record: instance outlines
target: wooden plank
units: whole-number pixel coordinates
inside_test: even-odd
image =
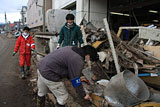
[[[160,86],[160,82],[157,81],[160,81],[160,76],[154,77],[146,76],[148,77],[139,77],[145,82],[151,84]]]
[[[103,107],[102,104],[102,103],[104,99],[94,94],[91,94],[90,96],[92,99],[92,103],[97,107]]]
[[[82,24],[81,27],[81,29],[83,37],[84,45],[87,45],[86,37],[87,38],[85,31],[85,28]]]
[[[145,102],[147,103],[143,103],[139,105],[135,106],[136,107],[160,107],[160,103],[152,102]]]
[[[140,58],[143,58],[143,60],[146,60],[147,62],[157,63],[158,65],[159,61],[160,61],[160,59],[155,57],[145,52],[130,46],[129,45],[125,46],[129,51],[131,51],[132,53],[136,53],[138,57],[139,56]],[[148,55],[148,56],[145,56],[145,55]],[[145,55],[142,54],[145,54]],[[148,57],[148,56],[150,56]],[[154,59],[154,60],[153,59]],[[156,59],[156,60],[155,59]]]
[[[95,48],[98,48],[101,44],[105,42],[107,40],[102,40],[104,41],[96,41],[95,44],[94,42],[92,46]]]
[[[157,65],[153,65],[143,64],[143,67],[146,68],[155,68],[156,66]]]
[[[113,57],[116,69],[117,73],[120,73],[120,66],[118,62],[118,58],[116,54],[115,48],[113,42],[111,34],[108,23],[106,18],[103,19],[105,27],[107,34],[108,39],[110,46]]]
[[[44,58],[47,54],[39,52],[37,52],[37,54],[43,56]]]
[[[144,49],[151,52],[151,54],[152,52],[154,56],[160,59],[160,46],[150,46],[146,45],[145,44]]]
[[[120,27],[117,34],[117,38],[118,36],[119,38],[122,31],[122,29]]]
[[[55,104],[57,103],[55,102],[57,102],[55,97],[54,97],[52,93],[47,93],[48,96],[51,101]]]
[[[154,74],[159,73],[154,70],[140,70],[147,73],[156,73]]]

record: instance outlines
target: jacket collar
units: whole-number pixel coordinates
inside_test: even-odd
[[[26,37],[22,32],[22,36],[25,40],[30,36],[29,33]]]
[[[67,23],[66,21],[65,26],[67,29],[71,29],[75,27],[76,24],[73,22],[73,27],[69,27],[67,24]]]

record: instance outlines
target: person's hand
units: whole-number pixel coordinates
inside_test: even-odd
[[[90,94],[85,94],[87,95],[83,98],[86,100],[92,101],[90,100],[92,100],[90,96],[88,95]]]
[[[34,55],[35,54],[34,49],[31,49],[31,54]]]
[[[32,49],[30,50],[34,52],[34,49],[30,48]]]
[[[90,82],[83,76],[81,77],[80,78],[81,82],[84,82],[88,84],[89,86],[90,84]]]
[[[56,48],[57,49],[61,48],[60,47],[60,44],[58,44]]]
[[[82,42],[81,47],[84,47],[84,44]]]
[[[12,56],[15,56],[16,52],[13,52]]]

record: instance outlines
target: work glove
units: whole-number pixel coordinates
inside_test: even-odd
[[[56,48],[57,49],[61,48],[60,47],[60,44],[58,44]]]
[[[81,47],[84,47],[84,44],[82,42]]]
[[[31,53],[33,56],[34,52],[34,49],[31,49]]]
[[[12,56],[15,56],[16,52],[13,52]]]

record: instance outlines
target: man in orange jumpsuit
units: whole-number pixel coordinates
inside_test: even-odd
[[[30,30],[28,27],[24,27],[22,35],[18,37],[17,41],[16,42],[15,48],[13,53],[13,57],[18,51],[19,49],[19,58],[21,70],[22,75],[22,79],[25,79],[25,74],[28,75],[29,73],[29,71],[31,63],[31,55],[33,51],[34,53],[35,45],[33,39],[29,34],[29,30]],[[24,69],[24,68],[25,62],[27,66],[26,71],[26,73]]]

